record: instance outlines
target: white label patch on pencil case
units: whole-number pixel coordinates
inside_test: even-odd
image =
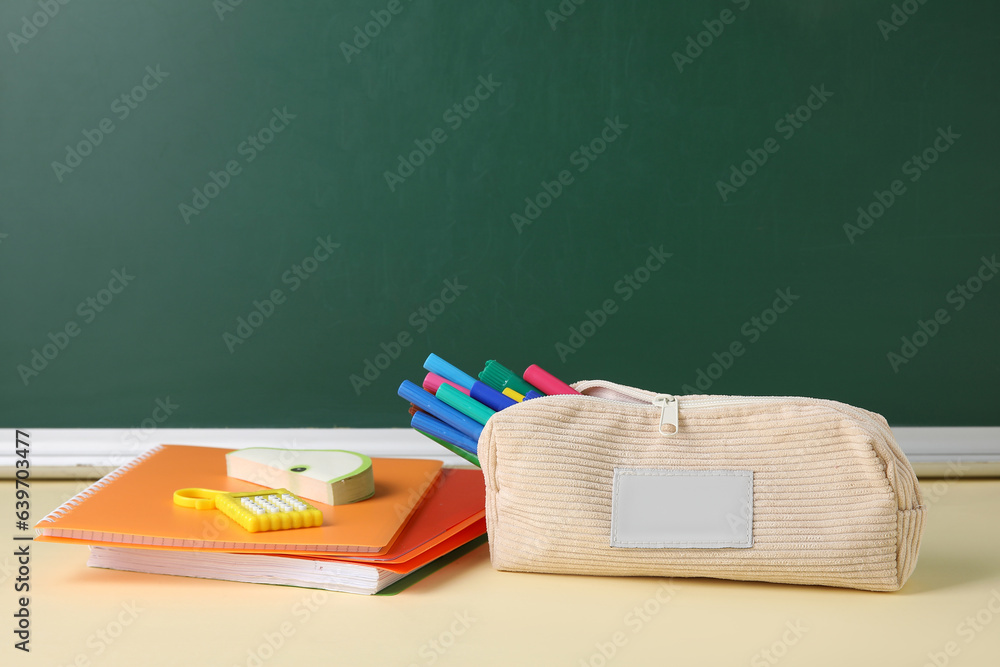
[[[614,468],[610,546],[625,548],[748,548],[752,546],[753,500],[753,472],[748,470],[697,470]]]

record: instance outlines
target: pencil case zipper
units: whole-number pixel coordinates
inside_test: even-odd
[[[822,405],[851,418],[877,442],[883,442],[893,464],[891,472],[888,459],[876,450],[886,464],[887,473],[901,509],[917,504],[916,489],[898,489],[895,467],[898,463],[904,470],[908,465],[888,426],[867,412],[849,405],[830,400],[790,396],[726,396],[695,398],[670,394],[660,394],[601,380],[580,381],[572,385],[584,399],[629,406],[644,405],[660,408],[659,432],[667,437],[680,433],[680,411],[745,405],[776,404]],[[582,393],[593,388],[617,395],[628,400],[620,400]],[[526,401],[519,405],[526,406],[532,402],[555,398],[565,398],[572,395],[551,395]]]

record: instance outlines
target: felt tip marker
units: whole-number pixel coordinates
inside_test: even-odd
[[[503,389],[502,394],[520,403],[524,400],[524,395],[521,394],[508,387],[508,388]]]
[[[398,395],[411,402],[417,407],[433,416],[477,442],[484,427],[480,424],[452,407],[446,404],[408,380],[404,380],[398,388]]]
[[[495,360],[491,360],[485,363],[484,369],[479,375],[479,379],[491,387],[500,392],[507,388],[511,389],[522,395],[535,388],[512,371]]]
[[[434,373],[428,373],[425,377],[422,383],[422,387],[431,394],[435,394],[443,382],[454,387],[466,395],[470,395],[470,390],[462,387]]]
[[[467,390],[471,389],[472,385],[476,380],[456,367],[431,352],[424,363],[424,368],[432,373],[434,373],[451,382]]]
[[[524,395],[524,400],[528,400],[541,397],[545,395],[535,390],[531,390]]]
[[[470,392],[470,397],[487,406],[495,411],[500,411],[516,404],[516,401],[502,394],[486,384],[482,382],[477,381],[473,386]]]
[[[473,454],[477,453],[478,442],[428,414],[418,412],[411,420],[411,427],[445,441],[466,451]]]
[[[437,391],[436,397],[447,404],[483,425],[485,425],[488,419],[496,412],[479,402],[464,394],[449,384],[442,384]]]
[[[533,364],[526,369],[523,375],[524,379],[542,392],[548,395],[565,394],[580,394],[575,389],[538,366]]]
[[[415,431],[434,441],[443,447],[448,450],[477,467],[482,467],[477,456],[465,450],[442,439],[436,437],[424,431],[414,428]]]

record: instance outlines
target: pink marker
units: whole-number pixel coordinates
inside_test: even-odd
[[[434,373],[428,373],[424,379],[422,385],[423,389],[435,396],[440,385],[443,383],[450,385],[466,395],[470,395],[470,390],[462,387]]]
[[[525,371],[522,378],[539,390],[547,395],[560,394],[580,394],[567,384],[549,373],[537,365],[531,365]]]

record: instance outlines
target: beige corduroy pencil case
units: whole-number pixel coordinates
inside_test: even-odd
[[[793,397],[669,396],[603,381],[585,381],[573,385],[582,395],[553,395],[526,401],[490,416],[479,442],[479,456],[486,481],[486,514],[492,563],[497,570],[602,575],[702,577],[835,586],[877,591],[897,591],[916,565],[925,512],[915,475],[882,416],[833,401]]]

